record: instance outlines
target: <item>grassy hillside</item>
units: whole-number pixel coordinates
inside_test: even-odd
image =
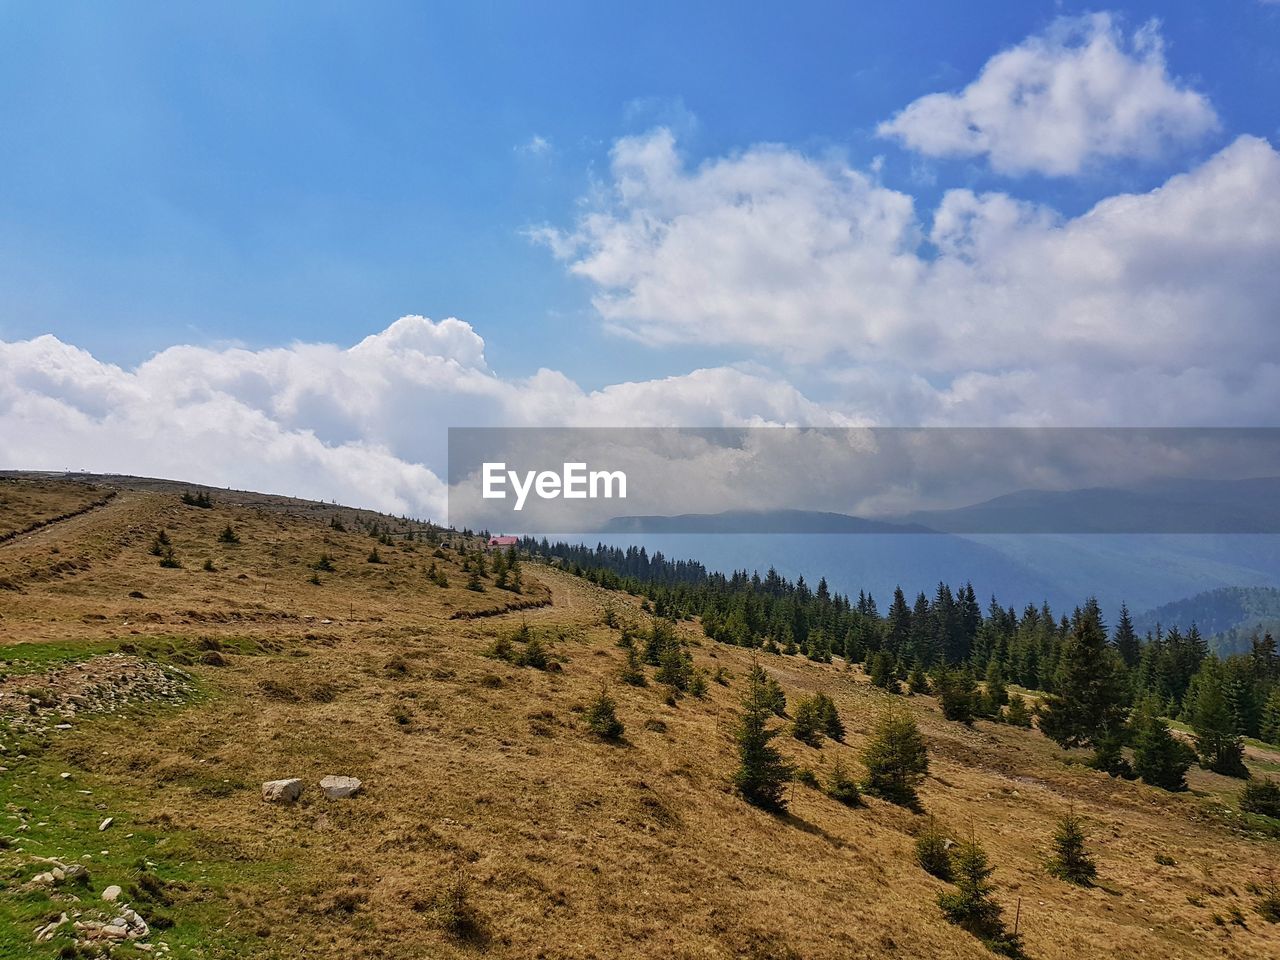
[[[17,533],[0,546],[0,804],[0,956],[96,955],[84,942],[123,909],[100,900],[112,884],[149,927],[145,938],[112,948],[112,956],[239,957],[901,957],[978,958],[991,955],[976,939],[944,921],[935,901],[945,886],[915,864],[914,841],[926,818],[873,798],[851,809],[798,782],[787,815],[773,816],[745,804],[729,786],[736,759],[732,736],[750,653],[707,642],[694,622],[679,625],[697,668],[726,681],[672,701],[660,684],[622,685],[621,626],[646,623],[635,599],[604,592],[558,570],[526,561],[521,591],[467,589],[460,537],[414,523],[322,504],[212,490],[212,508],[183,504],[180,486],[102,477],[93,488],[48,478],[4,485],[3,525]],[[1194,769],[1190,794],[1175,795],[1087,770],[1032,730],[945,722],[933,697],[896,698],[871,687],[860,671],[793,658],[764,658],[790,699],[819,690],[833,698],[848,728],[847,742],[812,748],[784,735],[777,740],[790,759],[823,779],[837,761],[856,772],[870,731],[885,711],[903,705],[918,719],[931,755],[923,808],[959,836],[973,833],[988,849],[1008,921],[1018,909],[1028,957],[1260,957],[1280,954],[1280,928],[1255,909],[1280,854],[1280,845],[1234,813],[1239,782]],[[1076,887],[1050,877],[1043,867],[1056,818],[1071,810],[1084,816],[1100,863],[1097,886]],[[583,712],[602,687],[610,689],[626,731],[616,744],[590,735]],[[544,670],[485,655],[497,641],[532,635],[550,654]],[[264,803],[262,781],[300,776],[306,787],[295,805]],[[326,800],[316,784],[326,773],[358,776],[365,788],[352,799]],[[49,883],[40,875],[79,863],[88,877]],[[1280,757],[1252,749],[1254,769],[1276,768]],[[163,529],[176,567],[152,552]],[[38,944],[37,931],[68,917]]]

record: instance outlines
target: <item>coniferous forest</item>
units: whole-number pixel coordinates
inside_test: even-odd
[[[1222,658],[1212,654],[1199,630],[1155,627],[1139,636],[1126,609],[1109,625],[1095,600],[1086,598],[1072,611],[1053,611],[1047,604],[1005,607],[994,597],[981,603],[972,584],[939,584],[933,594],[908,598],[899,588],[885,604],[863,591],[856,598],[831,591],[824,578],[814,586],[769,572],[716,573],[694,560],[673,560],[640,547],[589,546],[526,538],[522,549],[559,564],[603,587],[643,596],[654,617],[676,619],[698,616],[708,637],[724,643],[829,663],[835,657],[864,664],[874,683],[893,691],[936,693],[948,718],[967,723],[979,717],[1029,725],[1032,707],[1010,684],[1029,691],[1041,731],[1064,747],[1091,749],[1091,763],[1110,773],[1179,789],[1184,771],[1193,761],[1223,774],[1248,777],[1242,760],[1245,737],[1280,745],[1280,658],[1271,632],[1258,631],[1246,652]],[[1195,752],[1171,733],[1166,717],[1187,724],[1194,735]]]

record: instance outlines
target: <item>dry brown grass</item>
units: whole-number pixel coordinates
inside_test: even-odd
[[[731,683],[667,706],[661,689],[613,683],[623,659],[616,632],[600,624],[606,602],[638,621],[636,605],[553,569],[525,565],[527,593],[552,605],[468,621],[453,616],[521,599],[494,589],[472,594],[452,552],[443,561],[423,542],[378,547],[387,564],[366,564],[371,538],[353,531],[354,510],[219,494],[213,511],[183,507],[172,490],[139,488],[98,509],[0,547],[0,572],[21,586],[0,594],[0,632],[6,642],[137,642],[154,636],[221,638],[223,666],[192,666],[211,695],[182,709],[85,723],[53,750],[107,787],[114,783],[138,799],[125,818],[202,838],[211,858],[281,865],[268,882],[248,876],[233,888],[233,927],[276,955],[409,958],[490,955],[509,957],[990,957],[977,941],[943,921],[934,902],[943,885],[914,864],[913,832],[924,819],[874,799],[854,809],[796,785],[788,816],[774,817],[745,805],[727,787],[734,760],[731,732],[749,654],[707,642],[691,623],[683,627],[700,667],[728,669]],[[1027,954],[1033,958],[1280,956],[1280,928],[1255,914],[1248,888],[1265,881],[1280,844],[1233,831],[1215,811],[1234,795],[1236,783],[1197,770],[1184,796],[1111,779],[1070,763],[1039,734],[980,723],[974,730],[943,721],[932,698],[895,699],[869,686],[860,672],[776,657],[763,661],[792,697],[820,689],[834,698],[848,727],[848,742],[813,749],[780,737],[793,759],[822,773],[839,757],[851,771],[875,719],[893,703],[907,703],[921,723],[933,758],[923,806],[956,832],[973,830],[991,854],[1009,919],[1020,897]],[[1089,823],[1100,866],[1099,885],[1083,889],[1051,879],[1042,867],[1054,821],[1072,806]],[[523,623],[548,643],[560,670],[524,669],[483,655],[495,638]],[[619,745],[589,735],[580,712],[606,683],[627,730]],[[302,776],[310,787],[295,807],[265,806],[257,796],[261,780]],[[326,772],[358,775],[367,789],[353,801],[325,802],[313,785]],[[166,528],[184,568],[163,570],[146,548],[158,527]],[[51,573],[42,565],[54,547],[85,560],[84,568]],[[309,584],[310,566],[325,551],[337,570]],[[448,572],[447,590],[425,582],[432,560]],[[246,636],[267,650],[252,656],[230,652]],[[238,547],[216,542],[227,521],[241,534]],[[334,513],[345,518],[347,534],[327,526]],[[1237,908],[1248,926],[1222,921]]]

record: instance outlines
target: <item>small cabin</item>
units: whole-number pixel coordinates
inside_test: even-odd
[[[489,549],[503,549],[517,546],[519,541],[519,537],[507,535],[508,536],[491,536],[488,542]]]

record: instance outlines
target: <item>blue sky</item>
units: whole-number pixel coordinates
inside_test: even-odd
[[[599,331],[585,286],[521,233],[531,223],[567,224],[618,137],[661,123],[677,126],[690,163],[766,141],[846,154],[856,167],[884,155],[884,182],[908,187],[927,208],[945,185],[988,187],[1000,180],[969,161],[932,163],[934,183],[919,183],[906,150],[875,136],[875,125],[920,95],[961,86],[995,53],[1081,6],[1020,1],[1007,3],[607,4],[592,3],[338,4],[99,5],[5,5],[0,18],[0,83],[5,131],[0,160],[0,340],[52,333],[112,361],[130,363],[176,342],[269,345],[300,339],[351,343],[405,313],[463,317],[485,335],[490,363],[514,376],[551,364],[585,385],[685,371],[715,356],[697,345],[636,350]],[[1209,94],[1222,120],[1221,134],[1189,147],[1203,156],[1238,131],[1275,137],[1280,73],[1280,8],[1248,0],[1130,5],[1118,11],[1131,26],[1159,16],[1171,73]],[[1114,165],[1082,179],[1019,178],[1015,193],[1073,213],[1116,189],[1148,189],[1186,160],[1181,152],[1165,162]],[[545,154],[519,149],[537,135],[550,145]]]
[[[440,515],[447,425],[1280,425],[1280,3],[1257,0],[1085,6],[1062,3],[686,3],[0,4],[0,466],[98,469],[202,479]]]

